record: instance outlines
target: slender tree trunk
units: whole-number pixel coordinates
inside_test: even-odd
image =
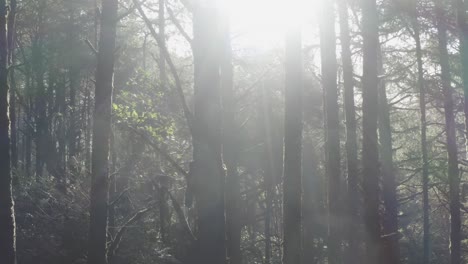
[[[318,172],[318,167],[316,153],[316,148],[311,141],[305,141],[303,145],[303,173],[302,184],[303,188],[302,221],[303,246],[302,251],[303,252],[302,259],[302,264],[314,264],[319,263],[322,259],[320,246],[317,246],[317,242],[321,240],[320,232],[316,232],[321,228],[318,224],[320,216],[322,212],[319,212],[319,208],[323,202],[321,199],[327,199],[321,191],[321,178]],[[315,114],[320,115],[321,113],[321,109],[319,112]]]
[[[87,86],[86,84],[85,91],[85,101],[83,110],[84,118],[86,122],[86,123],[84,139],[85,148],[84,146],[85,152],[85,172],[88,173],[91,169],[90,170],[91,164],[91,151],[92,137],[91,133],[92,123],[91,113],[92,109],[91,89],[88,84]]]
[[[294,28],[289,31],[286,36],[286,58],[285,67],[286,73],[285,112],[284,161],[283,190],[283,227],[284,231],[283,238],[283,264],[296,264],[301,263],[301,252],[302,248],[301,229],[301,224],[302,216],[301,212],[302,182],[302,161],[301,157],[302,133],[302,91],[303,87],[302,76],[302,40],[301,33],[299,28]]]
[[[328,183],[328,239],[327,243],[328,263],[333,264],[341,263],[341,235],[340,224],[341,218],[340,198],[341,194],[340,189],[341,182],[340,159],[339,117],[337,78],[336,44],[335,27],[334,1],[324,0],[322,4],[323,9],[320,30],[321,56],[322,78],[322,83],[325,99],[324,103],[326,148],[326,172]]]
[[[25,172],[27,176],[31,176],[32,156],[32,131],[31,127],[27,126],[26,128],[25,143]],[[28,107],[26,115],[29,122],[31,122],[32,118],[31,119],[32,113],[31,115],[32,104],[31,100],[28,100],[27,105],[28,103]]]
[[[9,109],[11,132],[11,162],[13,171],[17,170],[18,164],[18,153],[17,132],[16,99],[16,83],[14,67],[9,68],[9,82],[10,86],[9,101],[10,105]],[[8,48],[8,65],[12,65],[15,61],[15,41],[14,41],[16,33],[16,16],[17,4],[16,0],[10,0],[8,16],[7,34]]]
[[[115,221],[116,217],[116,209],[113,203],[117,197],[116,179],[117,177],[117,155],[115,137],[115,133],[111,131],[110,145],[111,165],[110,169],[109,186],[109,197],[110,203],[108,207],[108,224],[109,234],[114,237],[116,229]]]
[[[8,72],[7,68],[8,60],[8,46],[6,26],[7,25],[6,14],[7,13],[5,0],[0,0],[0,220],[1,224],[0,231],[0,263],[9,264],[16,264],[15,225],[14,207],[12,193],[12,181],[10,149],[10,122],[8,114]]]
[[[461,226],[460,203],[460,198],[459,194],[460,188],[460,178],[458,164],[458,153],[456,139],[456,125],[454,115],[454,105],[452,92],[449,59],[447,47],[447,15],[443,5],[436,0],[436,7],[437,29],[438,34],[441,74],[441,81],[443,90],[444,98],[445,124],[447,142],[448,162],[449,199],[450,219],[450,264],[461,264]]]
[[[198,218],[198,247],[195,262],[201,264],[224,264],[226,261],[224,187],[224,171],[222,166],[221,151],[222,138],[221,133],[221,123],[222,115],[221,110],[220,67],[219,63],[220,49],[218,26],[219,16],[217,4],[214,0],[198,2],[194,8],[193,19],[195,83],[194,112],[193,154],[192,173]]]
[[[362,155],[363,173],[364,220],[366,235],[366,248],[365,263],[369,264],[380,263],[379,257],[381,248],[381,239],[379,209],[379,174],[380,174],[377,130],[378,108],[378,48],[379,44],[378,29],[378,17],[376,5],[376,0],[362,0],[362,24],[363,46],[363,101],[362,105],[363,117],[363,150]]]
[[[466,14],[467,10],[466,5],[464,0],[452,0],[453,9],[455,10],[456,14],[458,31],[460,43],[460,53],[462,68],[462,77],[464,96],[464,108],[465,130],[465,134],[464,132],[465,140],[465,146],[468,156],[468,25],[466,19]]]
[[[77,163],[75,159],[77,154],[78,148],[77,139],[78,135],[77,120],[77,110],[76,100],[77,90],[79,89],[80,81],[80,74],[77,66],[77,58],[72,51],[69,56],[68,74],[69,88],[69,123],[67,143],[68,147],[68,159],[69,163],[70,173],[73,179],[76,178],[78,172]],[[75,33],[75,15],[74,10],[72,5],[69,11],[69,30],[67,38],[68,38],[68,44],[71,50],[74,50],[76,46]]]
[[[262,85],[261,94],[262,102],[262,106],[261,114],[263,121],[264,154],[264,178],[265,200],[265,224],[264,228],[265,244],[265,251],[264,264],[270,264],[271,262],[272,243],[271,238],[271,227],[273,208],[273,203],[274,181],[276,177],[275,172],[273,152],[272,127],[271,124],[271,105],[269,95],[264,85]]]
[[[384,212],[382,222],[383,231],[382,238],[382,263],[387,264],[399,264],[399,250],[398,217],[398,208],[395,173],[393,165],[393,156],[390,112],[386,92],[386,87],[384,79],[380,79],[379,84],[379,93],[378,97],[379,103],[379,110],[378,125],[380,149],[382,186],[382,195],[384,207]],[[380,76],[384,75],[383,60],[383,53],[379,44],[379,74]]]
[[[90,200],[90,224],[88,258],[88,264],[107,264],[106,254],[107,232],[108,209],[107,205],[108,201],[109,173],[109,152],[111,132],[111,117],[114,67],[115,60],[114,55],[115,49],[118,0],[102,0],[101,28],[99,47],[97,61],[94,118],[92,156],[92,167],[91,172],[92,180]]]
[[[429,200],[428,188],[429,182],[429,168],[427,144],[428,144],[427,139],[426,104],[426,89],[424,83],[424,75],[422,55],[422,49],[421,45],[419,23],[417,17],[417,10],[415,6],[415,11],[413,22],[414,37],[416,45],[416,52],[418,72],[419,101],[420,105],[420,130],[421,142],[422,164],[422,180],[423,202],[423,264],[430,264],[430,236],[429,207],[430,209]]]
[[[44,69],[43,60],[42,47],[43,49],[42,40],[42,36],[36,36],[32,49],[33,64],[36,81],[35,102],[36,128],[35,139],[36,143],[35,164],[35,169],[36,177],[40,178],[43,174],[43,170],[45,163],[46,154],[47,136],[47,103],[46,88],[44,82],[44,77],[45,73]]]
[[[165,25],[165,1],[167,0],[159,0],[159,8],[158,13],[159,17],[158,22],[159,34],[161,43],[159,61],[158,65],[159,65],[161,85],[164,89],[167,84],[166,63],[163,49],[166,47]]]
[[[159,207],[160,217],[160,231],[162,242],[166,245],[168,245],[170,240],[169,235],[169,230],[170,224],[168,202],[168,182],[164,177],[159,184]],[[161,42],[159,61],[160,79],[161,86],[166,90],[167,80],[166,65],[164,53],[164,49],[166,49],[166,41],[165,30],[166,26],[165,19],[165,0],[159,0],[158,20],[159,34]],[[145,38],[146,41],[146,35]]]
[[[230,264],[242,264],[241,239],[241,198],[240,181],[238,172],[239,146],[239,139],[238,134],[240,129],[237,125],[236,120],[236,112],[235,97],[233,83],[233,77],[232,56],[230,28],[228,15],[223,11],[221,39],[222,46],[221,63],[221,81],[223,112],[223,157],[226,168],[225,202],[226,206],[226,216],[227,256]]]
[[[340,0],[338,3],[340,27],[340,39],[342,56],[344,100],[346,127],[346,142],[345,146],[346,150],[347,170],[347,188],[346,201],[348,222],[346,223],[347,227],[346,238],[348,245],[345,256],[346,263],[351,264],[356,264],[360,263],[359,256],[359,211],[358,213],[360,203],[358,187],[358,159],[355,104],[354,97],[354,92],[353,65],[351,55],[351,44],[348,21],[348,9],[347,0]]]

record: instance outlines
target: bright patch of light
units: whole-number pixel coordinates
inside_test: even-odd
[[[317,22],[317,18],[320,8],[320,2],[325,0],[219,0],[224,8],[227,10],[230,16],[232,33],[234,37],[233,44],[237,42],[242,46],[250,46],[256,49],[262,50],[275,48],[282,45],[285,32],[291,27],[301,26],[304,32],[309,31],[313,31],[312,25]]]

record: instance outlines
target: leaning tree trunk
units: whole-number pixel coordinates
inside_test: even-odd
[[[198,244],[195,263],[203,264],[207,263],[216,264],[226,263],[224,188],[224,170],[222,165],[221,152],[222,137],[221,132],[221,123],[222,115],[221,111],[220,68],[219,62],[220,54],[220,48],[218,26],[218,10],[216,0],[200,1],[194,8],[193,19],[193,33],[195,78],[194,89],[195,93],[194,98],[193,160],[191,174],[196,202],[198,221]]]
[[[366,235],[366,248],[365,263],[379,263],[381,236],[380,227],[379,204],[379,174],[380,174],[377,130],[378,108],[378,48],[379,44],[378,29],[378,17],[376,5],[376,0],[362,0],[362,24],[363,46],[363,76],[362,80],[363,84],[362,93],[363,129],[363,150],[362,155],[363,173],[364,220]]]
[[[8,50],[6,24],[6,12],[7,12],[5,0],[0,0],[0,224],[0,263],[5,264],[16,264],[15,223],[12,192],[12,180],[10,150],[10,122],[8,112],[8,94],[9,90],[8,85],[7,54]]]
[[[443,90],[444,98],[445,124],[447,144],[448,160],[449,201],[450,217],[450,264],[461,264],[461,226],[460,203],[460,197],[459,192],[460,188],[460,184],[458,164],[458,155],[456,139],[456,125],[454,115],[454,105],[452,92],[449,59],[447,47],[447,25],[446,11],[440,1],[435,1],[436,7],[437,28],[439,45],[440,62],[441,72],[441,81]]]
[[[92,153],[92,167],[91,171],[92,181],[90,199],[90,224],[88,258],[88,264],[103,264],[107,263],[106,255],[108,203],[108,185],[109,169],[108,165],[111,131],[111,116],[113,85],[115,41],[116,41],[116,29],[118,5],[118,0],[102,0],[101,27],[99,49],[97,58],[94,117]]]
[[[429,183],[429,168],[427,144],[427,133],[426,110],[426,89],[424,83],[424,73],[422,55],[422,50],[420,36],[420,29],[417,17],[417,8],[415,5],[413,17],[413,23],[414,37],[416,45],[416,52],[418,72],[419,101],[420,107],[420,132],[421,142],[422,164],[422,181],[423,203],[423,257],[422,264],[430,264],[430,242],[429,201],[428,187]]]
[[[322,4],[323,9],[320,30],[322,81],[325,99],[325,123],[326,149],[326,172],[328,183],[328,243],[327,247],[328,259],[328,263],[333,264],[337,264],[341,262],[341,235],[340,225],[341,217],[340,198],[341,194],[340,189],[341,182],[340,159],[339,116],[337,77],[336,43],[335,28],[334,1],[324,0]]]
[[[347,172],[347,192],[346,196],[347,202],[345,203],[347,208],[346,212],[348,221],[345,223],[348,227],[346,233],[346,238],[348,245],[345,256],[345,263],[352,264],[359,264],[359,221],[359,206],[360,202],[358,184],[358,157],[357,142],[356,119],[354,92],[353,66],[351,54],[351,45],[350,32],[348,22],[348,9],[347,0],[341,0],[338,2],[340,29],[341,55],[342,59],[344,100],[346,127],[346,141],[345,146],[346,150]]]
[[[299,28],[294,28],[289,31],[286,36],[286,49],[285,68],[286,72],[285,79],[286,83],[285,100],[285,113],[284,160],[283,191],[283,259],[283,264],[296,264],[301,263],[301,251],[302,247],[301,234],[301,221],[302,216],[301,212],[302,174],[302,155],[301,151],[302,145],[302,91],[303,87],[302,76],[302,52],[301,33]]]

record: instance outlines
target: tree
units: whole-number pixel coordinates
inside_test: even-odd
[[[378,18],[375,0],[361,0],[362,16],[363,53],[362,104],[362,114],[363,148],[362,152],[363,180],[364,216],[364,222],[366,230],[366,263],[379,263],[381,238],[379,210],[379,176],[380,172],[379,165],[378,140],[377,133],[378,105],[378,48],[379,44],[378,29]]]
[[[7,71],[8,60],[7,20],[6,22],[7,9],[5,1],[3,0],[0,3],[0,220],[2,223],[0,230],[0,262],[7,264],[16,264],[15,220],[14,207],[12,193],[12,183],[11,160],[10,152],[11,148],[10,142],[10,123],[8,111],[8,95],[9,91],[8,82],[8,69]]]
[[[397,186],[393,162],[392,131],[390,116],[390,107],[387,98],[387,94],[385,80],[380,79],[379,86],[379,92],[378,96],[379,106],[378,127],[380,148],[381,167],[382,187],[382,195],[384,207],[384,213],[382,221],[383,231],[382,240],[382,262],[390,264],[395,264],[399,263],[399,246],[398,242],[399,238],[398,231],[398,215]],[[383,55],[379,44],[379,70],[380,72],[379,76],[383,76],[385,74],[383,64]]]
[[[88,264],[106,264],[107,260],[106,256],[108,208],[109,164],[110,141],[111,135],[111,119],[114,69],[115,57],[116,27],[118,15],[118,0],[102,0],[101,26],[99,46],[97,57],[96,79],[95,90],[95,104],[93,116],[94,125],[93,128],[92,163],[91,176],[92,180],[90,198],[90,221],[88,259]]]
[[[422,56],[422,50],[420,34],[420,26],[418,20],[418,16],[417,1],[413,1],[415,6],[412,9],[411,18],[413,31],[413,35],[415,42],[418,73],[418,78],[417,82],[419,89],[420,119],[421,152],[422,164],[422,175],[423,209],[423,264],[427,264],[430,263],[430,250],[429,246],[430,244],[429,199],[429,168],[427,144],[427,132],[426,109],[426,88],[424,82],[424,72]]]
[[[460,44],[459,48],[460,52],[462,73],[462,82],[464,94],[464,106],[465,128],[465,148],[468,149],[468,25],[466,21],[466,14],[467,10],[465,0],[452,0],[453,9],[455,10],[456,14],[457,26]]]
[[[214,0],[198,2],[194,8],[193,16],[194,73],[194,103],[193,158],[191,177],[193,177],[197,212],[198,238],[197,254],[195,258],[195,263],[206,263],[221,264],[226,262],[225,227],[224,184],[225,173],[222,166],[221,151],[222,138],[221,131],[222,112],[221,103],[220,74],[219,76],[220,64],[219,60],[221,48],[219,42],[219,33],[217,25],[219,10]]]
[[[222,10],[224,15],[222,19],[221,39],[222,47],[220,63],[222,97],[223,115],[223,158],[226,168],[225,200],[226,208],[226,221],[227,255],[230,264],[242,264],[241,239],[241,189],[238,168],[238,164],[240,149],[239,141],[240,137],[238,136],[239,130],[236,120],[236,106],[233,81],[232,52],[229,19],[226,11]]]
[[[435,1],[435,12],[436,18],[439,49],[441,77],[441,83],[443,91],[444,101],[445,127],[447,144],[448,164],[449,199],[450,221],[450,264],[457,264],[461,263],[461,226],[460,203],[460,184],[458,162],[458,153],[456,139],[456,125],[454,115],[454,106],[451,82],[449,59],[447,47],[447,15],[444,7],[440,1]]]
[[[9,101],[10,106],[9,108],[11,127],[11,162],[13,170],[17,170],[18,166],[18,160],[17,125],[16,110],[17,106],[16,101],[16,82],[14,69],[12,66],[9,70],[9,88],[10,86]],[[16,33],[16,20],[17,4],[16,0],[10,0],[8,15],[7,28],[8,55],[8,65],[11,66],[15,63],[15,49],[16,43],[15,39]]]
[[[356,123],[356,117],[354,97],[355,97],[354,90],[353,67],[351,55],[351,47],[348,20],[348,7],[347,0],[339,0],[338,4],[340,31],[341,52],[343,73],[344,106],[345,110],[346,132],[346,142],[345,146],[346,150],[347,172],[347,188],[346,203],[348,222],[346,224],[349,226],[346,238],[348,245],[345,257],[347,263],[354,264],[359,263],[358,255],[359,241],[358,237],[359,223],[359,214],[358,210],[360,201],[358,187],[358,159]]]
[[[283,264],[294,264],[301,263],[301,251],[302,247],[301,236],[301,223],[302,219],[301,210],[301,193],[302,188],[301,183],[302,174],[301,153],[302,127],[302,91],[303,87],[302,78],[302,52],[301,33],[299,28],[294,28],[286,33],[285,68],[286,72],[285,77],[286,86],[285,99],[285,109],[284,162],[283,187],[283,227],[284,231],[283,246]]]
[[[329,212],[328,221],[328,262],[332,264],[340,263],[341,251],[340,225],[341,219],[340,215],[342,210],[340,203],[340,198],[341,194],[340,190],[341,180],[340,162],[339,114],[337,80],[336,40],[335,31],[335,13],[333,1],[323,1],[322,8],[323,8],[320,31],[322,85],[324,90],[325,120],[326,156],[326,171],[328,182],[328,208]]]

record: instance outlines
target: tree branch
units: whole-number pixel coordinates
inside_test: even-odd
[[[169,162],[174,169],[175,169],[180,173],[187,179],[188,179],[189,175],[189,173],[182,168],[168,153],[164,151],[155,143],[144,133],[132,127],[127,127],[131,130],[137,135],[141,137],[149,145],[155,150],[162,155],[164,159]]]
[[[179,31],[180,33],[186,40],[190,45],[193,52],[193,42],[189,35],[187,33],[183,28],[178,20],[175,16],[172,10],[172,9],[167,6],[166,6],[170,19],[174,24]]]
[[[112,259],[118,249],[120,243],[122,239],[124,233],[128,227],[129,226],[134,223],[140,219],[149,211],[150,211],[151,207],[149,207],[141,210],[135,213],[131,218],[127,220],[123,226],[121,226],[117,233],[115,237],[111,242],[107,252],[107,255],[108,259]]]
[[[162,36],[159,36],[156,32],[151,22],[146,15],[143,10],[138,0],[133,0],[135,6],[143,19],[153,38],[154,38],[161,50],[165,60],[166,61],[173,76],[175,83],[178,95],[182,104],[184,115],[187,121],[188,126],[191,133],[193,134],[193,128],[192,121],[193,119],[191,111],[190,111],[186,102],[181,81],[176,68],[174,64],[166,47],[161,39]]]

